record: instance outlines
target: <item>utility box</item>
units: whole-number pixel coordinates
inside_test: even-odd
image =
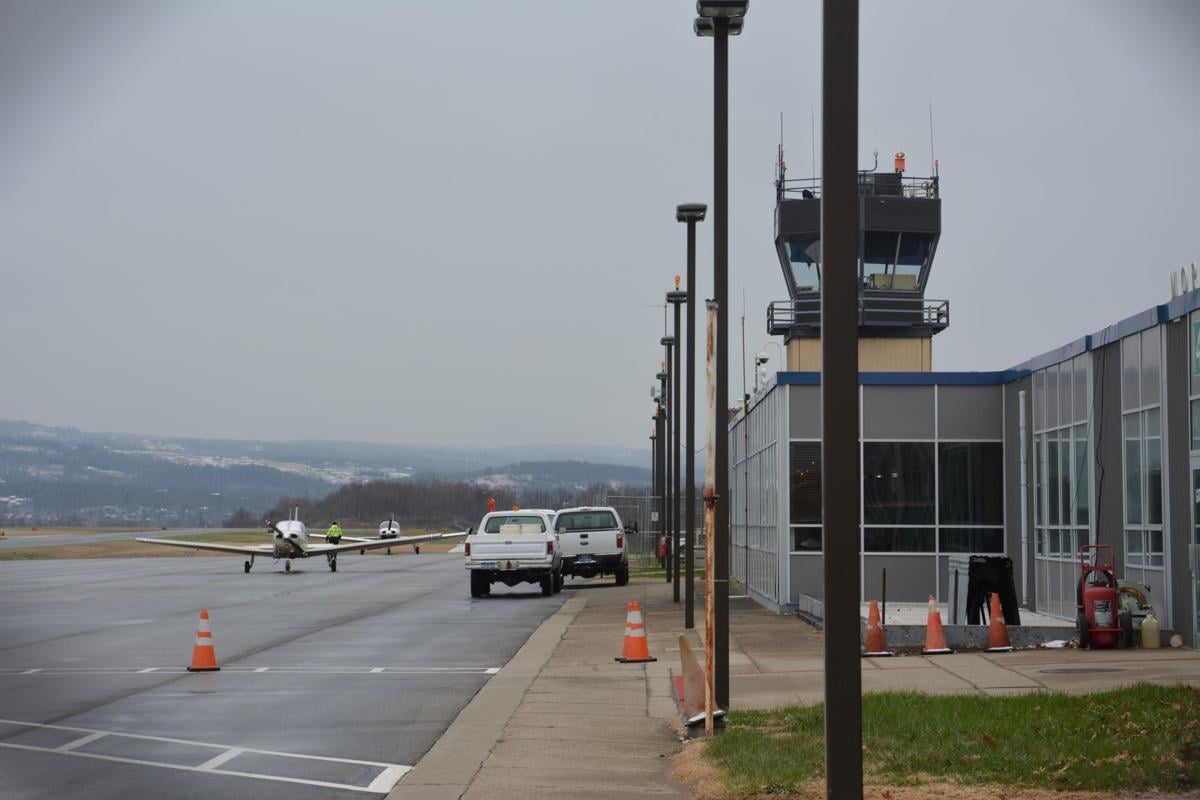
[[[1014,584],[1012,559],[1006,556],[959,554],[949,556],[949,582],[948,591],[950,624],[965,625],[981,625],[987,623],[986,615],[989,609],[988,596],[993,593],[999,594],[1006,625],[1020,625],[1020,612]]]

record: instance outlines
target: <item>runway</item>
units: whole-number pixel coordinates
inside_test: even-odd
[[[496,587],[492,596],[472,601],[460,555],[403,553],[381,558],[344,557],[332,574],[321,560],[297,561],[290,575],[262,560],[246,575],[238,557],[0,562],[0,797],[136,800],[143,797],[362,798],[384,793],[426,752],[474,694],[562,602],[565,595],[542,598],[536,586]],[[209,608],[220,672],[186,673],[201,607]]]
[[[157,536],[170,538],[189,535],[221,532],[221,528],[187,528],[164,531],[128,531],[116,530],[108,532],[84,533],[54,533],[31,535],[13,535],[0,537],[0,550],[22,549],[62,545],[81,544],[109,541],[131,540],[138,537]]]

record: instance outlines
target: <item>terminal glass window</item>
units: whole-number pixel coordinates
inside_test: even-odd
[[[940,524],[1003,525],[1003,445],[999,442],[940,442],[939,447],[939,520]]]
[[[864,524],[876,525],[935,524],[934,500],[935,492],[934,447],[932,442],[869,442],[863,444],[863,464]]]
[[[918,553],[925,552],[932,553],[936,551],[936,540],[934,528],[884,527],[866,527],[864,533],[863,552],[903,552]]]
[[[867,289],[898,290],[916,291],[922,289],[922,276],[924,268],[931,255],[936,236],[929,233],[886,231],[866,231],[864,238],[862,266],[863,287]]]
[[[796,552],[820,552],[822,548],[822,519],[821,442],[792,441],[790,445],[790,487],[789,498],[792,541],[792,550]]]
[[[1089,438],[1090,394],[1089,370],[1092,356],[1084,354],[1033,373],[1032,414],[1034,432],[1031,458],[1033,465],[1033,488],[1035,591],[1038,611],[1070,618],[1074,616],[1077,549],[1090,541],[1092,476]],[[941,547],[953,547],[955,542],[943,540]]]
[[[1164,599],[1163,618],[1170,622],[1170,606],[1164,573],[1163,490],[1161,386],[1161,328],[1156,326],[1122,339],[1121,346],[1122,401],[1122,445],[1125,577],[1151,586],[1151,593]]]

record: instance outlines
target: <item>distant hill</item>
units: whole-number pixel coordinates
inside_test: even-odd
[[[463,482],[484,491],[508,490],[515,498],[536,491],[576,492],[593,485],[649,484],[649,471],[641,466],[649,455],[616,448],[565,445],[470,449],[312,441],[282,442],[198,439],[90,432],[0,419],[0,524],[54,524],[199,526],[219,524],[239,509],[252,515],[275,506],[284,498],[318,501],[343,486],[379,481],[430,483]],[[552,460],[561,453],[576,460]],[[529,459],[510,463],[514,457]]]

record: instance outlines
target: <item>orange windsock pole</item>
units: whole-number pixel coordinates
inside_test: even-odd
[[[998,593],[991,593],[990,613],[987,652],[1009,652],[1014,649],[1011,645],[1004,618],[999,595]]]
[[[198,630],[194,647],[191,665],[187,667],[188,671],[194,672],[211,671],[217,671],[221,668],[217,664],[209,618],[207,609],[201,609]]]

